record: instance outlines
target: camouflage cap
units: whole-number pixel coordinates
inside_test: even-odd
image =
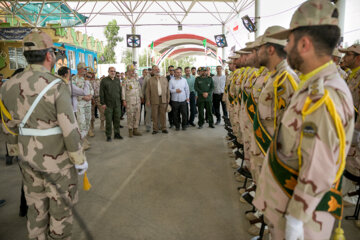
[[[85,68],[86,69],[87,68],[85,63],[81,62],[77,64],[77,69]]]
[[[227,60],[226,59],[225,63],[230,64],[234,63],[233,62],[233,60],[231,59]]]
[[[252,53],[248,51],[243,51],[241,48],[240,50],[236,50],[235,53],[240,55],[243,54],[248,54]],[[240,56],[239,55],[239,57],[240,57]]]
[[[206,67],[199,67],[198,70],[201,71],[206,71]]]
[[[249,42],[245,43],[246,47],[241,49],[239,50],[241,51],[250,51],[254,48],[252,46],[254,45],[255,41],[251,42]]]
[[[44,32],[41,31],[37,29],[35,29],[23,38],[23,47],[24,51],[43,50],[51,48],[56,48],[53,44],[53,42],[50,36]]]
[[[88,73],[94,73],[94,69],[92,67],[88,67],[87,70]]]
[[[349,52],[353,52],[357,54],[360,54],[360,44],[353,44],[353,45],[347,48],[343,49],[339,49],[340,52],[343,53]]]
[[[128,64],[126,70],[129,71],[134,71],[135,70],[135,66],[132,64],[129,65]]]
[[[342,53],[340,52],[338,48],[334,48],[333,53],[332,51],[332,56],[338,57],[341,58],[342,57]]]
[[[240,58],[240,54],[236,53],[233,55],[229,56],[229,59],[235,59]]]
[[[270,43],[277,44],[283,46],[287,45],[286,44],[286,40],[280,40],[272,37],[272,35],[283,31],[285,30],[285,28],[280,26],[275,25],[275,26],[268,27],[265,32],[258,41],[257,45],[260,46],[265,45],[263,44]]]
[[[290,33],[294,30],[300,27],[311,26],[333,25],[338,26],[339,18],[338,20],[339,15],[338,11],[335,5],[328,0],[308,0],[301,5],[295,12],[292,17],[290,25],[290,28],[286,30],[272,35],[271,37],[279,39],[287,39]]]

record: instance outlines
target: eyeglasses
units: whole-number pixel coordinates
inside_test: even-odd
[[[87,75],[86,78],[92,78],[92,76]]]
[[[117,72],[112,70],[111,70],[108,72]]]

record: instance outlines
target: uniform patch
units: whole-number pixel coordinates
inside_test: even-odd
[[[315,136],[317,132],[317,126],[312,122],[305,122],[304,124],[303,122],[302,129],[303,135],[306,137],[315,137]]]

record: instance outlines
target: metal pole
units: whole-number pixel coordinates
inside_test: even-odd
[[[225,47],[223,47],[222,50],[222,60],[226,59],[225,58]],[[225,34],[225,25],[223,22],[222,27],[222,34]]]
[[[260,0],[255,0],[255,23],[256,29],[255,34],[255,38],[259,36],[260,34],[260,17],[259,19],[260,13]]]
[[[138,57],[137,54],[137,48],[133,47],[132,50],[132,61],[136,61],[139,67]],[[132,34],[135,35],[136,33],[136,27],[134,24],[132,27]]]
[[[337,0],[336,5],[338,9],[339,15],[339,26],[341,30],[341,37],[344,37],[344,30],[345,16],[346,0]]]

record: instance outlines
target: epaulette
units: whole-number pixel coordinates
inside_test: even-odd
[[[314,81],[309,85],[308,90],[308,94],[311,99],[317,99],[319,97],[323,96],[325,93],[324,82],[324,78],[318,78],[318,79]]]

